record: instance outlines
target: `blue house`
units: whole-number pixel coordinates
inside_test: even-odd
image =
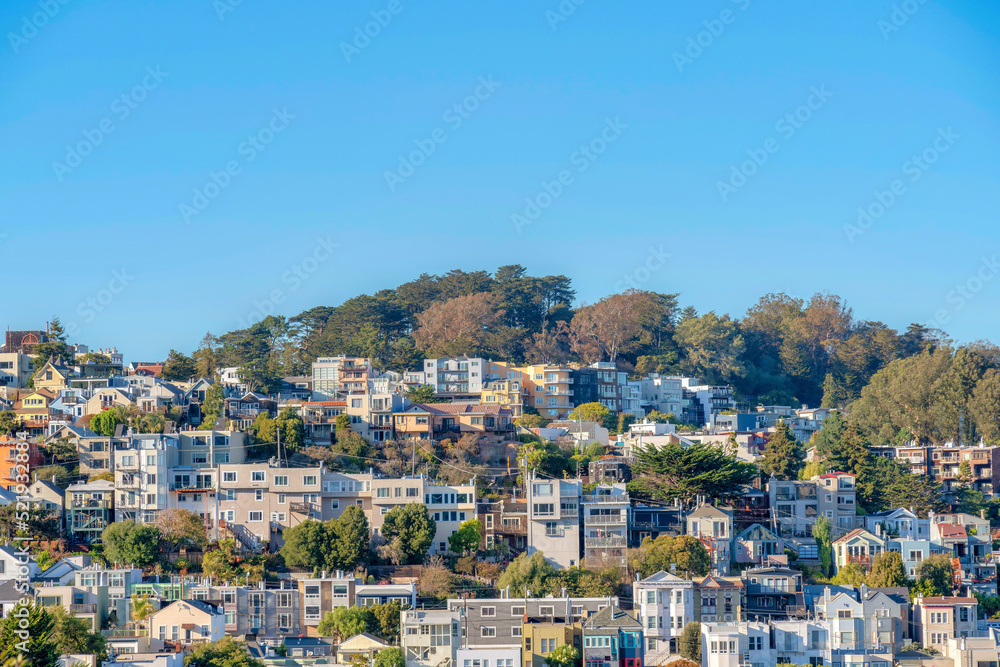
[[[583,625],[583,655],[584,667],[642,667],[644,659],[643,629],[640,622],[616,606],[612,605],[604,608],[589,617]]]

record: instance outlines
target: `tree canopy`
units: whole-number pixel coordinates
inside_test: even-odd
[[[719,445],[710,443],[696,443],[687,447],[677,442],[661,446],[648,445],[637,448],[632,468],[633,481],[628,484],[629,493],[638,497],[664,501],[680,500],[690,502],[700,495],[712,499],[727,498],[741,493],[744,486],[750,484],[758,474],[755,464],[738,461],[736,454]]]

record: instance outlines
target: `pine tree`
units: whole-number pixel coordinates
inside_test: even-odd
[[[766,475],[771,475],[780,480],[796,480],[799,472],[805,465],[805,453],[803,447],[794,437],[789,426],[784,420],[779,420],[775,432],[767,442],[764,455],[760,463],[761,472]]]
[[[56,667],[59,663],[60,652],[52,637],[54,622],[52,615],[42,607],[23,603],[19,601],[0,623],[0,662],[5,663],[9,660],[26,657],[25,667]]]

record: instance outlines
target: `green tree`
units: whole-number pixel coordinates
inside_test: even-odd
[[[688,503],[700,494],[713,499],[726,498],[740,494],[743,487],[752,482],[757,475],[757,469],[753,464],[739,461],[734,453],[727,453],[726,448],[712,443],[696,443],[690,446],[670,443],[660,446],[646,446],[637,448],[635,461],[632,466],[633,481],[628,484],[629,493],[638,497],[670,502],[677,498]]]
[[[126,423],[120,412],[113,408],[109,408],[100,412],[92,418],[90,429],[103,436],[109,437],[113,436],[118,425]]]
[[[14,603],[12,610],[0,621],[0,660],[4,664],[16,659],[26,659],[25,667],[56,667],[59,663],[60,651],[52,636],[54,621],[50,612],[43,607],[25,603],[20,600]]]
[[[148,619],[157,611],[150,599],[148,594],[139,595],[134,593],[131,598],[131,619],[139,627],[145,628],[147,632],[147,637],[149,634],[149,627],[147,623]]]
[[[426,404],[443,402],[445,399],[435,396],[434,386],[427,384],[416,387],[410,387],[407,391],[407,398],[413,403]]]
[[[187,382],[196,375],[196,367],[195,362],[192,358],[173,349],[171,349],[160,375],[164,379],[172,381],[176,381]]]
[[[341,642],[358,634],[378,629],[374,626],[378,623],[370,611],[364,607],[354,606],[352,607],[337,607],[332,611],[327,613],[318,625],[317,630],[321,636],[336,636]]]
[[[907,585],[908,579],[901,555],[898,551],[888,551],[874,556],[866,582],[871,587],[898,587]]]
[[[107,526],[102,533],[105,557],[110,563],[131,564],[140,567],[149,566],[157,560],[159,555],[159,546],[162,536],[157,526],[146,524],[137,524],[132,520],[113,522]]]
[[[387,603],[371,605],[367,608],[371,613],[375,620],[375,627],[373,632],[385,640],[393,643],[397,642],[400,636],[400,630],[401,612],[403,608],[399,601],[392,601]]]
[[[10,410],[0,411],[0,435],[11,434],[15,431],[18,423],[17,417],[15,412]]]
[[[184,667],[264,667],[264,663],[251,657],[244,644],[235,640],[231,637],[227,636],[215,642],[199,644],[184,658]]]
[[[858,587],[866,582],[867,574],[861,565],[857,563],[850,563],[839,569],[832,581],[837,585]]]
[[[805,453],[801,445],[795,438],[788,424],[783,419],[778,422],[775,431],[767,441],[763,458],[759,465],[762,473],[780,480],[792,480],[797,479],[799,470],[805,465],[804,457]]]
[[[449,544],[452,552],[459,555],[463,555],[477,551],[483,539],[483,532],[482,523],[477,519],[472,519],[461,523],[459,530],[449,537]]]
[[[953,573],[951,559],[946,554],[936,554],[923,559],[918,570],[918,581],[923,582],[934,589],[934,595],[944,596],[952,594],[953,582]]]
[[[829,576],[832,560],[832,548],[831,543],[832,535],[831,522],[827,517],[821,516],[816,521],[813,530],[813,535],[817,544],[822,573],[825,576]]]
[[[374,667],[405,667],[405,660],[401,648],[389,648],[383,649],[376,654],[374,658]]]
[[[224,391],[220,379],[216,378],[215,382],[207,390],[201,408],[202,415],[201,428],[206,429],[214,429],[218,420],[222,418],[224,413]]]
[[[406,562],[411,564],[422,562],[436,534],[436,523],[429,515],[426,505],[413,503],[395,507],[385,515],[381,532],[387,541],[391,542],[398,538],[403,551],[406,557]]]
[[[307,520],[285,530],[283,536],[285,542],[280,551],[286,565],[294,567],[301,567],[314,570],[325,566],[327,556],[336,552],[336,536],[332,534],[325,524],[314,520]]]
[[[610,430],[614,428],[617,422],[617,417],[611,413],[609,409],[600,402],[592,402],[578,405],[571,411],[567,417],[567,421],[585,421],[594,422]]]
[[[556,576],[556,568],[546,560],[543,552],[537,551],[531,555],[523,551],[509,564],[498,580],[496,587],[500,590],[509,588],[511,597],[528,596],[528,590],[531,596],[542,596],[550,591],[551,584]]]
[[[100,660],[107,660],[106,645],[106,640],[99,632],[95,633],[90,631],[89,624],[81,618],[71,616],[60,604],[50,608],[53,621],[51,638],[61,654],[96,654]]]
[[[71,472],[63,465],[54,464],[35,468],[32,472],[34,478],[38,480],[51,481],[55,476],[55,482],[59,487],[64,489],[70,484],[71,478]]]
[[[561,644],[551,651],[545,656],[544,661],[548,667],[573,667],[580,657],[580,651],[570,644]]]
[[[820,431],[816,432],[813,436],[810,444],[815,447],[815,455],[819,458],[826,458],[830,456],[839,444],[844,431],[847,427],[847,423],[839,411],[833,411],[823,421]]]
[[[369,524],[363,508],[357,505],[353,505],[345,509],[336,522],[334,531],[335,537],[335,551],[337,559],[337,569],[352,570],[368,561],[370,555],[369,548]]]
[[[679,652],[681,656],[697,664],[701,665],[701,624],[698,622],[693,622],[686,625],[679,640]]]
[[[708,575],[711,563],[710,555],[703,543],[698,539],[688,535],[673,536],[662,534],[655,539],[648,537],[642,541],[640,548],[629,550],[629,565],[643,577],[647,577],[659,571],[671,572],[672,567],[678,576],[690,578]]]

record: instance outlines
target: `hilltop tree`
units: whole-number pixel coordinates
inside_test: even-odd
[[[418,563],[422,562],[434,538],[436,531],[436,523],[429,515],[426,505],[412,503],[392,508],[385,516],[382,528],[382,534],[388,542],[392,543],[398,541],[398,545],[405,557],[407,563]]]
[[[813,529],[813,536],[817,544],[821,570],[824,576],[829,576],[832,562],[832,529],[830,519],[824,516],[822,516],[817,519]]]
[[[482,523],[477,519],[472,519],[461,523],[459,530],[449,537],[449,545],[452,552],[462,556],[468,553],[475,553],[481,544],[483,539],[483,530]]]
[[[799,470],[805,465],[805,453],[801,445],[795,438],[786,422],[782,419],[778,423],[775,431],[767,441],[763,458],[759,464],[761,472],[765,475],[771,475],[780,480],[792,480],[797,479]]]
[[[629,565],[643,577],[647,577],[659,571],[671,572],[672,567],[678,576],[692,577],[708,575],[711,564],[711,558],[704,544],[698,539],[688,535],[673,536],[662,534],[654,540],[650,537],[645,538],[638,549],[629,550]]]
[[[866,583],[871,587],[899,587],[906,586],[908,582],[907,573],[903,563],[901,554],[896,551],[887,551],[876,555],[873,559]]]
[[[526,551],[519,554],[507,567],[498,580],[496,587],[500,590],[509,589],[511,597],[524,596],[530,595],[535,596],[541,596],[549,592],[551,583],[556,577],[557,569],[546,560],[541,550],[529,555]]]
[[[107,659],[106,646],[106,639],[99,633],[91,632],[88,623],[81,618],[70,615],[63,606],[57,605],[50,608],[53,623],[51,639],[56,645],[61,654],[94,654],[101,660]]]
[[[160,530],[154,525],[137,524],[132,520],[110,523],[101,534],[105,557],[109,563],[130,564],[140,567],[144,567],[150,565],[156,561],[159,555],[159,546],[161,538]]]
[[[205,521],[201,516],[189,510],[177,508],[167,508],[158,514],[154,525],[159,529],[168,553],[176,552],[182,547],[202,549],[208,544]]]
[[[160,377],[166,380],[186,382],[190,380],[196,373],[196,365],[193,359],[173,349],[171,349],[160,373]]]
[[[677,498],[687,503],[702,495],[712,499],[725,498],[741,493],[742,487],[751,483],[758,473],[754,464],[738,461],[735,452],[727,453],[724,446],[711,443],[696,443],[690,446],[684,446],[679,443],[670,443],[662,446],[646,446],[637,448],[635,462],[632,467],[633,481],[628,484],[629,492],[637,496],[670,502]]]

